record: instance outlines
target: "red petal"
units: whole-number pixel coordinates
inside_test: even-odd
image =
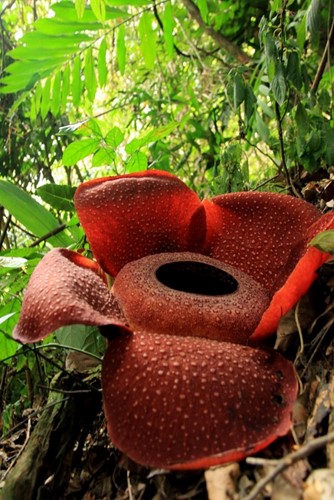
[[[285,195],[270,193],[246,192],[248,193],[233,193],[214,198],[211,202],[205,200],[204,204],[206,209],[208,232],[205,253],[217,259],[230,264],[247,273],[262,285],[272,294],[283,285],[305,251],[309,240],[308,235],[308,228],[321,217],[321,213],[312,205],[304,201]]]
[[[147,255],[156,253],[192,250],[201,252],[205,237],[205,213],[198,196],[176,177],[165,172],[150,171],[134,174],[93,180],[80,185],[75,196],[76,209],[95,256],[103,269],[113,276],[127,263]]]
[[[297,385],[292,364],[274,351],[266,351],[233,344],[191,337],[177,338],[168,335],[140,334],[123,334],[110,342],[104,361],[102,377],[104,404],[110,436],[114,444],[136,462],[152,467],[182,469],[203,468],[237,459],[241,459],[265,447],[278,437],[286,434],[290,430],[292,406],[297,392]]]
[[[63,249],[55,249],[47,254],[38,265],[32,275],[25,293],[19,321],[13,333],[14,338],[24,343],[37,341],[45,337],[59,327],[76,323],[101,326],[106,324],[125,325],[126,323],[120,311],[116,300],[109,292],[107,287],[102,278],[98,275],[99,265],[77,253]]]
[[[308,290],[313,282],[317,277],[317,270],[327,261],[334,257],[330,254],[326,253],[319,250],[314,247],[309,247],[306,251],[303,249],[304,256],[301,251],[299,262],[282,287],[277,291],[273,297],[269,307],[265,312],[258,326],[250,339],[256,342],[275,332],[281,317],[289,311]],[[323,216],[314,224],[309,229],[307,233],[307,240],[309,241],[317,234],[325,230],[334,228],[334,213],[332,212]]]

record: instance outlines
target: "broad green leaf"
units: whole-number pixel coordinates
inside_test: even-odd
[[[156,58],[156,36],[155,32],[152,27],[153,17],[151,13],[145,12],[141,16],[138,27],[139,31],[140,41],[140,49],[144,58],[145,65],[149,70],[153,69]]]
[[[284,75],[282,65],[281,63],[277,63],[273,80],[271,84],[271,88],[275,99],[277,103],[281,106],[283,105],[285,99],[286,91],[286,84]]]
[[[153,130],[141,138],[136,138],[131,141],[126,145],[125,149],[128,154],[132,154],[137,150],[144,146],[162,139],[167,136],[178,126],[178,122],[170,122],[169,124],[159,127]]]
[[[54,79],[53,80],[52,92],[51,109],[51,113],[55,116],[59,115],[60,114],[61,92],[61,80],[62,76],[59,70],[55,75]]]
[[[309,245],[315,247],[324,252],[334,254],[334,230],[328,230],[323,232],[322,232],[317,235],[310,241]]]
[[[116,157],[115,151],[112,148],[104,147],[95,152],[94,156],[93,154],[92,162],[92,166],[94,167],[110,165],[112,163],[113,163]]]
[[[44,86],[43,86],[41,102],[41,110],[40,108],[41,117],[44,119],[50,109],[50,105],[51,103],[50,98],[51,84],[51,80],[49,77],[45,82]]]
[[[117,127],[113,127],[108,133],[105,138],[105,142],[110,146],[115,149],[121,144],[124,138],[124,133]]]
[[[124,24],[121,24],[118,28],[118,34],[116,48],[118,65],[121,75],[124,75],[126,59],[126,55],[125,34],[125,28]]]
[[[174,54],[174,48],[173,33],[174,23],[172,7],[170,2],[166,2],[165,8],[162,20],[163,24],[163,34],[167,52],[170,58],[172,58]]]
[[[148,164],[147,157],[144,153],[140,151],[136,151],[126,162],[125,167],[126,173],[132,173],[146,170]]]
[[[90,0],[90,4],[93,12],[96,17],[99,21],[103,23],[104,22],[106,17],[105,0]]]
[[[85,0],[74,0],[75,2],[75,7],[78,18],[80,19],[83,17],[85,10]]]
[[[98,329],[95,327],[83,325],[70,325],[57,329],[55,333],[55,337],[60,344],[97,355],[105,350],[105,342]]]
[[[6,180],[0,179],[0,204],[6,208],[26,229],[38,237],[42,237],[51,231],[59,227],[59,223],[56,218],[25,191]],[[49,238],[48,242],[54,246],[68,246],[73,243],[70,237],[63,232],[61,232],[56,235]]]
[[[63,164],[66,166],[73,166],[79,161],[93,153],[98,149],[100,140],[96,139],[85,139],[71,143],[64,151],[63,156]]]
[[[82,92],[81,68],[81,63],[80,56],[76,56],[73,62],[72,75],[72,95],[73,105],[77,108],[80,104]]]
[[[95,71],[94,66],[94,60],[92,51],[92,47],[89,47],[86,51],[85,63],[84,70],[85,85],[87,92],[88,99],[92,102],[94,102],[94,100],[97,88],[97,84]]]
[[[326,146],[325,153],[325,159],[329,166],[330,165],[334,165],[334,128],[332,128],[328,127],[325,133],[325,142]]]
[[[106,38],[103,38],[100,44],[98,55],[98,63],[97,67],[98,71],[98,78],[100,87],[104,87],[107,82],[107,63],[106,59],[107,45]]]
[[[37,193],[44,201],[57,210],[74,211],[74,204],[73,199],[76,188],[72,186],[66,185],[49,184],[45,184],[37,189]]]

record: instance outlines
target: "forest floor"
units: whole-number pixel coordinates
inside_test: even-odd
[[[295,405],[293,430],[291,434],[279,440],[262,452],[239,463],[234,463],[204,471],[186,472],[180,473],[146,469],[137,465],[113,448],[108,437],[102,407],[98,376],[90,371],[83,374],[72,372],[60,374],[55,382],[54,389],[39,411],[27,412],[25,420],[2,440],[0,451],[0,486],[3,500],[126,500],[182,500],[186,499],[203,500],[249,500],[270,498],[274,500],[329,500],[334,498],[334,272],[334,263],[323,266],[318,279],[310,291],[280,323],[275,348],[294,362],[300,381],[300,395]]]

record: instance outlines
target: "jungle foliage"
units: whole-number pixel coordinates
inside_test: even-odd
[[[38,378],[48,376],[50,364],[26,347],[19,346],[10,337],[17,319],[23,290],[36,264],[52,246],[62,246],[89,251],[74,211],[73,194],[78,183],[91,178],[158,168],[177,174],[204,196],[239,190],[259,189],[284,190],[300,196],[308,181],[330,180],[334,168],[333,69],[332,65],[334,30],[333,3],[329,0],[262,0],[237,2],[230,0],[161,0],[67,0],[55,1],[3,1],[0,14],[1,49],[0,112],[0,276],[0,357],[5,368],[20,375],[12,387],[6,387],[7,396],[3,414],[3,434],[12,426],[17,409],[31,403]],[[100,355],[102,347],[94,329],[85,327],[85,335],[72,335],[71,328],[64,328],[42,344],[45,350],[52,350],[55,343]],[[64,356],[59,348],[57,356]]]

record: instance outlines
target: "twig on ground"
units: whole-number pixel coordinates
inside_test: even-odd
[[[334,440],[334,431],[324,436],[316,438],[302,446],[298,450],[287,455],[278,461],[274,461],[275,465],[273,469],[262,479],[258,482],[247,496],[245,496],[243,500],[254,500],[256,497],[267,484],[274,479],[281,473],[296,462],[305,458],[306,458],[319,449],[322,448]]]

